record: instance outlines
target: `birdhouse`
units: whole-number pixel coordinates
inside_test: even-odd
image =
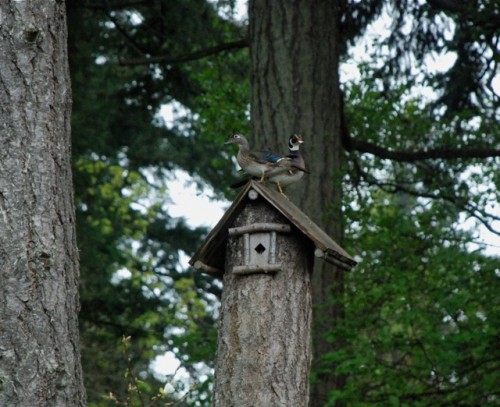
[[[349,270],[356,264],[353,258],[317,225],[313,222],[297,207],[290,201],[274,190],[261,183],[250,181],[243,189],[230,207],[202,244],[189,263],[197,270],[220,277],[226,272],[240,275],[260,273],[277,273],[282,269],[280,243],[294,236],[298,236],[302,242],[302,246],[306,246],[312,250],[311,254],[337,266]],[[230,271],[225,269],[227,247],[232,244],[237,244],[240,251],[239,264],[233,264]],[[238,219],[249,205],[256,209],[246,216],[247,220],[242,225]],[[275,213],[274,217],[280,221],[269,221],[263,213]]]
[[[205,240],[190,262],[197,270],[222,277],[224,286],[222,293],[216,355],[213,406],[226,407],[249,405],[268,406],[281,406],[308,405],[310,367],[312,354],[311,333],[312,309],[311,278],[315,256],[344,269],[351,269],[356,263],[348,254],[289,200],[274,190],[251,180],[244,188]]]

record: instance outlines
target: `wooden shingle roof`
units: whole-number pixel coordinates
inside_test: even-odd
[[[249,194],[254,199],[260,196],[283,215],[302,233],[313,242],[316,248],[315,255],[322,258],[326,261],[346,269],[350,269],[358,263],[328,235],[295,205],[272,188],[268,187],[264,184],[251,180],[246,185],[217,224],[208,235],[200,247],[189,262],[192,266],[203,271],[215,274],[223,273],[225,257],[226,242],[228,238],[228,231],[243,208],[246,202],[250,199]]]

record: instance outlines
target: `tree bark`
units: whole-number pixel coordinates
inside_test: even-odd
[[[292,228],[292,233],[277,233],[276,258],[283,268],[275,274],[234,275],[231,271],[234,266],[243,264],[243,237],[231,237],[227,246],[223,294],[221,303],[221,325],[219,329],[214,396],[214,407],[252,406],[281,407],[307,406],[309,394],[309,375],[311,355],[311,297],[310,276],[314,249],[309,240]],[[285,224],[290,224],[281,214],[262,201],[255,201],[247,204],[236,220],[233,227],[265,222]]]
[[[339,23],[340,19],[340,1],[323,1],[301,0],[293,2],[282,0],[270,2],[262,0],[249,0],[249,34],[252,76],[251,81],[251,100],[252,140],[257,148],[265,147],[284,152],[288,136],[293,132],[301,132],[305,141],[306,166],[312,174],[306,174],[302,183],[291,187],[288,194],[293,201],[334,239],[340,244],[342,239],[341,184],[341,101],[338,72],[340,47]],[[344,377],[335,374],[335,364],[323,365],[321,359],[323,354],[339,349],[342,345],[342,337],[328,343],[323,334],[333,327],[343,316],[343,271],[318,261],[312,277],[313,287],[314,320],[313,341],[314,351],[313,364],[317,369],[317,381],[312,385],[311,406],[324,406],[330,391],[340,388],[344,385]]]
[[[65,8],[63,1],[12,1],[0,1],[0,260],[0,405],[12,407],[41,406],[84,406],[85,399],[79,355],[78,314],[78,253],[76,245],[75,226],[70,159],[70,131],[71,93],[67,61]]]

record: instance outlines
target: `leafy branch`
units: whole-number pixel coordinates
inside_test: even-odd
[[[148,396],[144,390],[144,382],[135,375],[132,366],[132,359],[129,353],[131,338],[130,336],[123,336],[122,340],[124,356],[127,362],[127,366],[125,374],[125,378],[129,380],[127,399],[123,401],[119,400],[116,395],[110,392],[104,397],[113,402],[117,406],[125,405],[130,407],[138,405],[142,407],[146,407],[146,405],[162,405],[166,407],[174,407],[180,405],[186,398],[189,395],[190,391],[187,392],[181,397],[175,401],[167,400],[170,396],[175,390],[171,383],[181,366],[177,368],[172,376],[170,381],[168,381],[164,388],[160,389],[158,393],[150,399],[150,402],[146,400],[145,396]]]

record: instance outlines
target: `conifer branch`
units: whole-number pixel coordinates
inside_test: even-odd
[[[128,66],[145,65],[153,63],[159,63],[172,64],[192,61],[201,59],[221,52],[235,50],[248,47],[248,41],[244,39],[234,41],[220,44],[218,45],[181,56],[175,57],[168,55],[163,55],[132,59],[120,60],[119,64],[123,66]]]

